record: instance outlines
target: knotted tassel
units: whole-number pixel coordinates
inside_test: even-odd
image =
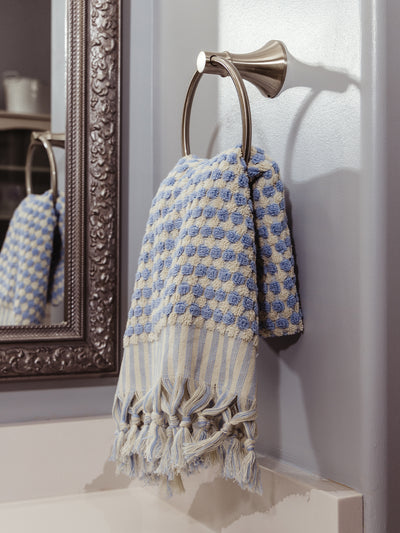
[[[208,431],[210,427],[210,422],[203,414],[199,414],[198,419],[194,433],[193,440],[196,442],[204,440],[208,437]]]
[[[151,422],[147,438],[146,447],[144,451],[144,455],[147,461],[153,464],[161,457],[166,440],[166,436],[164,426],[164,417],[161,408],[162,386],[161,382],[159,382],[153,391]]]
[[[148,434],[151,421],[151,413],[145,413],[144,416],[143,425],[140,430],[137,438],[133,448],[133,453],[140,455],[144,455],[144,451],[146,447],[146,442]]]
[[[233,434],[229,439],[227,439],[225,450],[225,459],[224,463],[223,476],[227,479],[236,479],[237,475],[241,470],[240,453],[240,442],[237,435]]]
[[[188,463],[192,462],[206,453],[209,453],[218,449],[225,440],[232,432],[234,426],[241,424],[244,422],[255,420],[256,416],[256,410],[255,409],[235,414],[229,422],[225,422],[221,429],[208,438],[203,441],[185,445],[184,448],[184,456]],[[214,409],[208,409],[209,413]]]
[[[198,416],[198,422],[196,426],[196,430],[193,437],[192,442],[199,442],[203,441],[209,437],[211,431],[215,429],[209,420],[201,412]],[[201,464],[206,467],[211,466],[218,462],[219,455],[217,451],[213,451],[202,457],[198,459],[197,463]]]
[[[256,430],[256,424],[252,421],[248,421],[243,424],[244,430],[246,437],[243,444],[243,448],[245,453],[241,468],[241,485],[242,487],[257,493],[262,494],[262,488],[260,478],[260,473],[259,468],[256,462],[255,446]]]
[[[121,449],[125,441],[126,435],[130,427],[129,424],[125,423],[126,422],[121,422],[119,425],[119,430],[116,434],[116,438],[115,439],[112,453],[112,457],[116,457],[116,460],[121,460]]]
[[[153,463],[162,456],[162,455],[166,441],[167,440],[164,427],[164,417],[156,412],[151,413],[151,423],[149,428],[148,435],[146,441],[146,448],[144,454],[145,457],[148,462]]]
[[[186,444],[184,448],[184,457],[188,463],[189,463],[200,457],[207,452],[210,453],[217,450],[219,446],[223,443],[226,438],[231,432],[233,428],[232,423],[225,423],[220,431],[215,432],[212,436],[204,440],[197,443]]]
[[[127,434],[126,440],[124,444],[121,449],[120,453],[122,457],[127,457],[132,455],[135,444],[139,430],[138,427],[141,422],[140,415],[136,414],[131,414],[130,421],[130,428]]]
[[[192,424],[190,416],[183,416],[182,419],[174,439],[171,450],[171,466],[177,469],[178,472],[185,469],[185,461],[183,453],[183,447],[185,443],[190,443],[192,439],[191,434],[189,430]]]
[[[161,396],[161,409],[168,414],[168,425],[166,431],[166,440],[162,454],[160,458],[160,462],[155,474],[168,477],[167,479],[172,480],[175,474],[175,470],[172,466],[171,459],[171,450],[179,427],[180,421],[176,413],[181,402],[185,391],[185,386],[186,380],[182,377],[178,377],[173,386],[169,380],[163,380],[163,387],[166,393]]]
[[[255,444],[254,439],[247,438],[244,442],[244,448],[246,453],[243,460],[240,474],[242,487],[262,495],[262,489],[260,481],[260,474],[258,466],[256,463]]]
[[[192,455],[189,461],[186,454],[188,449],[202,449],[201,446],[205,443],[205,447],[211,446],[206,456],[201,459],[202,463],[206,465],[211,465],[218,460],[218,450],[219,444],[214,446],[214,444],[218,431],[211,436],[209,436],[209,426],[206,437],[206,438],[199,442],[195,441],[194,440],[192,448],[185,446],[184,452],[184,456],[188,464],[197,464],[204,452],[202,453]],[[225,392],[222,396],[220,396],[214,406],[203,410],[200,416],[203,418],[210,416],[215,421],[217,420],[220,414],[228,410],[233,398],[229,398]],[[228,425],[224,430],[228,431]],[[219,441],[222,442],[223,438]],[[210,419],[209,422],[211,426]]]
[[[180,425],[173,442],[171,453],[171,462],[178,472],[186,470],[187,466],[183,452],[184,446],[192,442],[192,435],[189,429],[192,427],[192,417],[206,405],[210,402],[211,396],[211,390],[207,385],[202,384],[193,391],[189,390],[190,398],[181,406],[182,418]],[[190,384],[188,382],[188,390],[190,388]]]
[[[156,474],[164,476],[169,480],[173,479],[175,474],[172,466],[171,457],[171,450],[177,431],[180,422],[178,417],[174,415],[170,415],[168,419],[169,424],[166,430],[166,436],[167,438],[162,455],[160,459],[160,463],[157,469]]]

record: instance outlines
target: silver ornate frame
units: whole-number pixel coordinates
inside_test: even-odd
[[[18,381],[84,377],[115,376],[118,372],[120,352],[119,339],[119,299],[120,171],[120,64],[121,0],[68,0],[67,61],[66,204],[66,218],[65,323],[45,326],[0,327],[0,381]]]

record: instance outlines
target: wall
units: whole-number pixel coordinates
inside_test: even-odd
[[[385,316],[386,308],[384,280],[385,259],[384,165],[386,148],[383,142],[385,119],[381,105],[384,85],[384,47],[384,2],[333,1],[327,2],[293,0],[283,4],[266,0],[246,2],[221,0],[220,4],[219,48],[240,52],[256,49],[269,39],[282,39],[296,60],[296,79],[291,80],[296,87],[289,89],[273,101],[266,101],[250,86],[249,91],[254,121],[254,143],[263,147],[279,163],[287,190],[299,275],[300,296],[305,318],[305,334],[296,342],[262,343],[258,362],[260,425],[259,449],[329,478],[348,484],[364,493],[366,532],[385,532]],[[240,123],[234,90],[228,85],[220,90],[219,111],[223,127],[220,145],[228,146],[239,139]]]
[[[191,77],[196,69],[196,58],[201,49],[216,49],[218,40],[218,17],[215,7],[215,2],[208,0],[204,2],[189,3],[182,0],[173,0],[166,2],[156,0],[154,4],[155,48],[153,68],[154,76],[154,135],[155,165],[154,169],[155,187],[167,175],[181,155],[181,118],[184,100]],[[216,81],[205,76],[196,94],[191,121],[190,138],[191,146],[195,153],[210,153],[210,139],[216,126],[218,105]]]
[[[360,486],[361,466],[358,453],[361,444],[360,337],[359,309],[361,303],[360,260],[361,209],[359,192],[362,181],[360,115],[360,16],[358,2],[348,2],[337,16],[340,1],[332,1],[327,5],[313,0],[306,5],[297,1],[287,3],[285,7],[263,0],[249,2],[243,10],[241,1],[220,1],[220,48],[241,52],[259,48],[268,37],[281,39],[297,61],[316,66],[298,69],[303,75],[303,87],[292,87],[270,102],[250,87],[249,92],[253,113],[254,144],[263,147],[279,163],[289,199],[299,278],[300,297],[305,319],[305,334],[294,344],[261,345],[258,376],[263,385],[260,389],[260,449],[266,453],[273,453],[313,471],[318,471],[354,486]],[[237,142],[241,128],[235,92],[229,83],[220,88],[219,113],[223,124],[220,144],[226,147]],[[307,33],[295,31],[307,24]]]
[[[398,355],[400,342],[400,329],[398,325],[398,296],[400,292],[400,280],[398,274],[400,270],[400,248],[397,244],[400,224],[400,213],[398,207],[398,200],[400,196],[400,169],[399,150],[400,128],[400,107],[399,103],[400,85],[400,72],[397,67],[398,61],[399,37],[397,28],[400,22],[400,4],[395,2],[388,2],[386,7],[387,13],[386,39],[383,52],[386,56],[386,86],[383,87],[385,104],[380,108],[387,111],[386,133],[383,138],[386,145],[387,176],[385,188],[386,192],[387,226],[386,243],[386,287],[385,292],[387,300],[386,326],[387,340],[387,388],[386,392],[387,442],[387,483],[388,505],[388,531],[392,532],[398,530],[400,522],[400,508],[398,504],[398,495],[400,491],[400,463],[399,459],[400,441],[400,418],[399,414],[400,396],[399,378],[400,374],[400,360]]]

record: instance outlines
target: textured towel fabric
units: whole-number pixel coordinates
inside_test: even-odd
[[[63,244],[64,234],[64,195],[59,195],[54,209],[52,192],[48,191],[40,195],[34,194],[28,195],[16,209],[11,220],[0,254],[0,325],[29,325],[42,323],[45,316],[46,304],[49,300],[54,305],[58,305],[63,301],[64,293],[64,248]]]
[[[284,191],[277,164],[267,159],[262,150],[253,149],[250,163],[246,166],[239,146],[210,159],[200,159],[191,155],[181,159],[162,183],[152,204],[140,255],[138,269],[124,339],[124,355],[113,410],[117,428],[112,457],[120,471],[151,481],[166,481],[169,489],[181,485],[181,473],[189,474],[202,466],[218,464],[223,477],[233,479],[243,488],[260,492],[259,474],[254,451],[256,432],[256,394],[255,365],[258,334],[267,337],[295,334],[302,330],[302,318],[296,286],[292,246],[285,210]]]

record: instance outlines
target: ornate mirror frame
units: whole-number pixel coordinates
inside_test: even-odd
[[[69,0],[67,12],[67,49],[66,60],[67,98],[66,165],[65,312],[65,321],[54,325],[0,327],[0,381],[18,381],[117,375],[119,363],[119,274],[120,196],[119,185],[120,163],[120,58],[121,0]]]

